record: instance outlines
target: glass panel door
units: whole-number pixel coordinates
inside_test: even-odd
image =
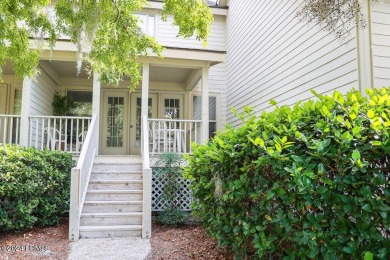
[[[142,97],[141,93],[132,93],[131,96],[131,106],[130,111],[131,109],[130,138],[130,154],[140,154],[141,144],[142,133],[141,124],[142,120],[141,116],[142,102]],[[148,118],[157,118],[157,94],[149,94],[148,101]]]
[[[160,118],[165,119],[182,119],[183,117],[183,95],[175,94],[163,94],[162,93],[161,98]]]
[[[128,138],[127,123],[128,93],[124,92],[117,92],[109,93],[105,92],[104,95],[104,107],[102,132],[103,139],[101,140],[103,144],[102,151],[103,154],[118,155],[123,155],[127,154],[127,143]]]

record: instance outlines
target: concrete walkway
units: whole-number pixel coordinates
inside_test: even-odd
[[[89,259],[100,260],[100,259],[105,260],[113,259],[122,260],[128,259],[131,260],[141,260],[146,258],[151,251],[150,241],[146,239],[137,238],[128,238],[116,238],[82,239],[77,242],[70,242],[70,251],[68,259],[71,260]]]

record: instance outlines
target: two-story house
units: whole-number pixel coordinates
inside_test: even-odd
[[[152,185],[151,160],[153,156],[166,152],[191,153],[191,142],[203,143],[227,123],[237,126],[241,123],[229,110],[234,106],[240,113],[245,105],[253,107],[255,114],[272,108],[268,100],[273,99],[282,105],[311,98],[310,88],[320,93],[329,93],[337,89],[344,93],[353,88],[363,91],[367,87],[390,85],[390,0],[379,0],[372,5],[370,0],[361,0],[362,11],[367,20],[365,29],[351,28],[342,41],[314,24],[302,22],[296,15],[303,1],[230,0],[209,1],[214,16],[207,48],[193,38],[187,39],[176,37],[178,29],[169,22],[161,21],[162,1],[150,1],[141,14],[143,32],[154,37],[165,47],[162,60],[156,57],[141,57],[143,80],[135,92],[130,92],[125,81],[116,89],[100,83],[96,74],[89,78],[84,69],[78,76],[76,70],[76,47],[66,39],[60,40],[52,52],[46,50],[41,54],[40,73],[37,77],[22,79],[15,77],[11,64],[6,64],[4,68],[4,83],[0,84],[0,143],[15,143],[20,145],[62,150],[72,153],[79,163],[72,171],[72,181],[70,223],[70,240],[76,240],[80,237],[151,236],[151,222],[152,198],[155,194],[156,185]],[[54,116],[53,102],[56,92],[72,98],[77,103],[68,116]]]

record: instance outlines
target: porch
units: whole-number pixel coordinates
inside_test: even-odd
[[[126,79],[123,84],[116,88],[102,85],[97,74],[93,74],[91,79],[85,72],[81,72],[76,79],[73,75],[78,75],[73,61],[54,60],[40,62],[41,74],[34,79],[26,78],[19,82],[22,95],[20,100],[13,99],[13,103],[21,103],[19,114],[12,114],[11,103],[0,115],[0,144],[12,143],[41,149],[60,150],[71,153],[78,159],[77,166],[72,169],[69,240],[75,241],[82,237],[138,235],[148,239],[151,235],[152,177],[150,157],[168,152],[183,154],[192,154],[193,143],[204,143],[218,128],[217,107],[218,96],[209,96],[208,81],[209,62],[172,59],[163,60],[152,58],[143,60],[142,71],[143,81],[135,91],[128,90],[130,79]],[[73,98],[78,102],[77,112],[70,115],[56,116],[52,102],[56,93]],[[133,156],[134,162],[112,158],[114,162],[107,164],[103,158],[96,155],[114,156]],[[123,214],[116,211],[119,204],[126,205],[129,211]],[[12,84],[7,84],[7,98],[12,90]]]
[[[208,63],[196,61],[183,61],[173,60],[169,62],[156,60],[157,63],[144,63],[143,68],[144,79],[138,88],[131,93],[127,87],[131,79],[127,79],[117,88],[101,85],[98,79],[98,75],[92,75],[91,79],[84,70],[75,78],[77,72],[73,61],[54,61],[40,61],[41,74],[34,79],[16,80],[11,66],[7,63],[3,70],[10,75],[5,75],[4,91],[0,92],[0,101],[7,100],[7,102],[0,102],[0,144],[17,144],[41,149],[62,150],[79,157],[94,113],[97,117],[97,127],[99,132],[97,154],[106,155],[141,155],[143,134],[148,134],[147,144],[150,155],[156,155],[168,152],[183,154],[192,153],[192,143],[201,143],[217,130],[217,105],[218,97],[202,94],[205,88],[202,83],[208,78],[202,78],[202,74],[208,75]],[[69,114],[65,116],[54,116],[55,112],[52,104],[55,93],[72,98],[76,101],[77,107]],[[211,103],[211,115],[201,116],[205,111]],[[145,128],[142,124],[141,116],[147,116]],[[208,98],[209,102],[202,106],[202,102]],[[89,66],[83,63],[83,69]]]

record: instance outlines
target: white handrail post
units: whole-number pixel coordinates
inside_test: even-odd
[[[80,184],[80,169],[78,168],[72,168],[71,177],[70,203],[69,220],[69,240],[72,241],[78,241],[79,239],[79,232],[80,220],[79,212],[80,190],[79,191]]]
[[[71,185],[70,203],[69,220],[69,241],[78,241],[80,234],[80,218],[81,214],[92,169],[92,167],[98,143],[94,141],[98,138],[97,117],[98,115],[94,114],[89,128],[85,140],[85,142],[82,148],[77,165],[76,167],[72,168]]]
[[[151,204],[152,196],[151,192],[152,184],[152,169],[148,168],[148,169],[144,168],[143,171],[143,208],[142,229],[142,238],[146,238],[147,239],[151,238]]]
[[[141,145],[143,160],[143,206],[142,229],[142,238],[151,238],[151,197],[152,175],[152,170],[150,169],[149,160],[148,123],[147,119],[149,114],[148,111],[149,101],[148,97],[149,87],[149,73],[150,67],[149,63],[144,63],[143,66],[142,92],[141,110],[142,120],[141,128],[143,135]]]

